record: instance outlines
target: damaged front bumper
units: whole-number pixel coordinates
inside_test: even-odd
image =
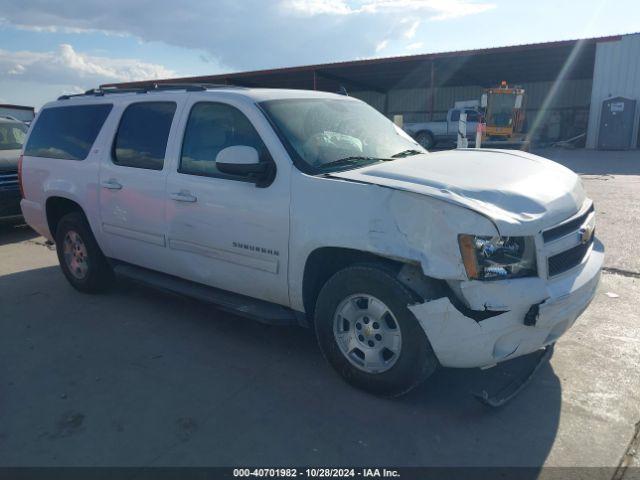
[[[493,316],[479,320],[466,316],[446,297],[409,306],[427,335],[441,366],[462,368],[491,366],[499,362],[530,353],[553,343],[572,326],[579,315],[587,308],[594,296],[599,280],[604,257],[604,246],[596,239],[591,252],[581,265],[554,280],[532,279],[517,279],[492,282],[475,282],[462,286],[460,291],[473,309],[480,303],[489,310],[508,310]],[[531,321],[532,306],[536,312],[535,321]]]

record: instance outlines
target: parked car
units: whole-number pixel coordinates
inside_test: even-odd
[[[34,107],[28,106],[17,105],[7,104],[0,104],[0,117],[11,117],[15,119],[28,125],[33,119],[35,115]]]
[[[473,109],[463,109],[453,108],[448,111],[446,120],[440,121],[405,123],[404,128],[421,146],[428,150],[439,144],[451,144],[456,142],[459,126],[460,114],[463,112],[467,114],[466,136],[472,144],[475,140],[476,129],[481,116],[480,111]]]
[[[437,367],[486,367],[552,345],[574,322],[593,298],[603,261],[603,246],[594,236],[594,208],[577,175],[552,161],[523,152],[471,149],[430,154],[376,110],[356,99],[327,93],[290,90],[175,85],[129,93],[105,90],[60,99],[44,106],[29,133],[22,162],[23,212],[29,225],[55,243],[62,271],[72,286],[83,292],[99,292],[113,282],[115,274],[215,303],[226,309],[273,324],[313,325],[324,356],[348,382],[368,391],[387,395],[401,395],[431,375]]]
[[[0,116],[0,219],[17,216],[21,215],[20,206],[20,193],[18,181],[18,161],[26,136],[28,128],[25,124],[9,116]]]

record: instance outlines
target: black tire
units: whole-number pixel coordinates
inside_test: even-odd
[[[436,144],[435,140],[433,136],[430,132],[426,131],[421,131],[416,136],[416,140],[421,146],[427,150],[432,149]]]
[[[315,312],[315,328],[321,351],[327,360],[345,380],[354,386],[372,393],[385,396],[398,396],[406,393],[432,375],[439,365],[428,339],[419,323],[407,306],[416,302],[414,295],[396,279],[394,274],[383,266],[367,265],[350,266],[340,271],[330,278],[323,287],[318,297]],[[401,349],[395,363],[387,370],[376,373],[370,373],[356,367],[342,351],[334,334],[334,318],[340,305],[348,298],[360,294],[367,294],[383,302],[395,318],[401,331]]]
[[[72,212],[63,217],[58,224],[55,237],[57,254],[62,271],[69,282],[75,289],[85,293],[97,293],[106,290],[113,281],[113,271],[97,243],[84,214],[80,212]],[[71,270],[71,266],[65,257],[65,240],[68,235],[77,234],[85,248],[86,253],[82,255],[83,259],[82,266],[87,269],[81,277],[78,270],[75,274]]]

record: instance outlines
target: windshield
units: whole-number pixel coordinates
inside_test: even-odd
[[[487,125],[502,127],[507,127],[511,125],[516,96],[511,94],[492,94],[490,98],[490,103],[487,118]]]
[[[302,163],[299,167],[305,172],[317,174],[360,167],[383,160],[427,152],[404,132],[375,109],[360,101],[336,99],[287,99],[263,102],[261,106]]]
[[[0,150],[18,150],[22,148],[26,137],[27,129],[26,125],[19,123],[4,123],[0,123]]]

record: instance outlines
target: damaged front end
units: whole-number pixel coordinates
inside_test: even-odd
[[[366,238],[366,251],[404,264],[398,278],[416,294],[416,302],[408,306],[423,329],[441,366],[462,368],[489,367],[510,359],[539,351],[552,344],[571,326],[592,300],[599,281],[605,247],[594,237],[595,215],[592,203],[586,196],[579,177],[565,168],[535,155],[497,151],[453,151],[446,154],[402,160],[335,174],[331,178],[346,180],[367,199],[366,203],[351,202],[345,205],[357,205],[362,214],[355,217]],[[489,404],[492,395],[481,395]],[[365,185],[374,185],[380,188],[367,190]]]
[[[409,306],[425,332],[442,366],[449,367],[488,367],[505,360],[528,354],[553,343],[571,326],[592,300],[599,281],[604,252],[601,244],[596,242],[590,255],[574,274],[551,282],[546,282],[539,278],[520,278],[490,282],[483,282],[474,280],[438,282],[438,290],[434,289],[434,280],[424,275],[417,266],[406,266],[400,274],[400,280],[419,294],[422,301]]]
[[[361,249],[406,265],[400,274],[404,283],[416,293],[417,301],[409,307],[424,330],[441,365],[448,367],[488,367],[503,361],[534,352],[555,342],[574,322],[591,301],[598,283],[604,256],[602,244],[593,236],[595,212],[576,175],[539,157],[525,156],[519,164],[531,169],[533,177],[523,177],[512,168],[504,178],[502,189],[489,189],[490,179],[479,180],[462,174],[465,166],[493,158],[498,173],[507,167],[497,159],[508,155],[495,152],[473,156],[468,152],[452,154],[449,160],[456,161],[456,154],[468,157],[456,170],[442,162],[406,162],[398,168],[386,165],[370,167],[333,175],[332,180],[349,180],[349,198],[340,202],[346,223],[336,231],[360,231],[355,237],[333,234],[330,245]],[[430,179],[434,174],[428,167],[450,172],[441,178],[451,181],[454,169],[466,188],[454,188],[444,182]],[[332,183],[333,188],[348,187],[346,183]]]
[[[400,279],[423,300],[408,306],[424,330],[441,364],[446,367],[489,367],[503,361],[533,352],[553,343],[571,326],[592,300],[599,280],[604,257],[604,247],[596,238],[584,234],[594,230],[594,213],[591,201],[587,199],[574,215],[562,222],[545,227],[535,233],[527,229],[521,234],[512,224],[506,237],[491,217],[459,205],[409,192],[396,191],[391,195],[389,206],[397,231],[401,233],[404,251],[399,254],[412,261],[400,271]],[[370,241],[377,242],[376,230],[370,231]],[[561,265],[555,260],[563,256]]]

